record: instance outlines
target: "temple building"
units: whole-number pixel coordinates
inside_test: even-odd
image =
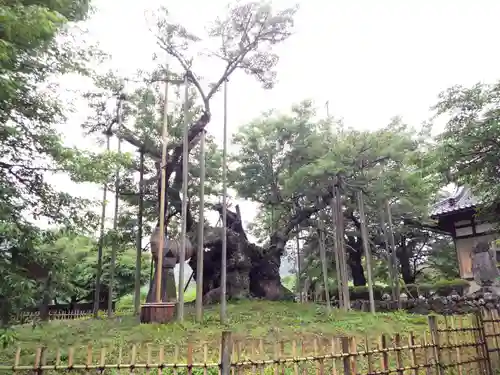
[[[453,195],[439,202],[432,207],[430,213],[430,217],[434,220],[434,224],[428,229],[452,236],[456,248],[460,272],[460,277],[470,282],[469,294],[475,291],[480,287],[475,283],[472,270],[472,251],[475,245],[479,242],[490,242],[492,251],[496,253],[495,258],[498,263],[500,260],[500,248],[495,244],[495,240],[499,238],[499,233],[495,228],[497,223],[484,222],[479,220],[476,216],[476,212],[478,201],[472,194],[469,188],[462,186],[457,188]]]

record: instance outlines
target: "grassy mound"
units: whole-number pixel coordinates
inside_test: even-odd
[[[22,350],[21,355],[23,363],[31,363],[37,348],[45,345],[48,358],[53,358],[58,347],[64,360],[70,347],[74,348],[75,362],[85,363],[89,345],[93,347],[94,358],[99,358],[100,348],[106,347],[106,362],[116,361],[119,355],[119,348],[123,348],[123,356],[124,360],[131,347],[136,346],[138,360],[146,361],[152,350],[157,353],[160,346],[164,348],[166,359],[174,355],[176,345],[180,360],[188,343],[194,343],[194,351],[199,357],[205,342],[209,348],[208,358],[217,359],[221,330],[231,330],[236,340],[263,339],[264,345],[271,347],[281,340],[287,341],[295,339],[328,338],[341,335],[357,336],[361,338],[369,336],[375,339],[383,333],[391,335],[396,333],[415,332],[417,336],[427,330],[426,317],[414,316],[400,312],[374,314],[355,312],[346,313],[336,310],[328,315],[324,307],[319,305],[261,301],[245,301],[228,306],[229,323],[223,327],[219,322],[219,311],[217,305],[206,309],[204,323],[195,323],[193,307],[187,305],[185,322],[162,325],[150,324],[139,324],[137,317],[128,315],[118,316],[112,319],[59,321],[48,322],[34,329],[30,326],[21,326],[16,328],[18,343]],[[0,365],[13,363],[16,349],[14,345],[0,352]]]

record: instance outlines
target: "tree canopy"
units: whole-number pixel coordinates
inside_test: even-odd
[[[178,236],[182,201],[187,201],[188,235],[195,245],[201,242],[206,251],[203,294],[210,303],[220,291],[222,231],[205,217],[206,238],[197,238],[198,211],[201,180],[200,139],[211,119],[211,100],[238,69],[254,77],[266,89],[271,91],[279,78],[277,45],[293,37],[296,7],[277,9],[266,2],[250,1],[232,5],[210,25],[205,35],[197,35],[173,21],[166,7],[155,12],[152,37],[157,43],[156,68],[128,77],[96,68],[107,56],[89,42],[80,27],[90,14],[90,1],[40,1],[9,1],[1,3],[0,48],[0,269],[4,282],[0,286],[0,307],[4,325],[16,311],[54,302],[93,301],[100,244],[98,202],[81,197],[49,182],[53,173],[64,173],[76,184],[93,183],[119,195],[120,208],[116,228],[102,233],[102,300],[113,281],[114,300],[133,292],[137,251],[143,244],[138,232],[140,154],[90,150],[67,146],[59,129],[74,116],[71,104],[62,99],[58,82],[64,75],[76,74],[94,81],[92,91],[80,94],[92,113],[81,126],[70,130],[94,139],[115,136],[144,153],[144,236],[148,236],[159,219],[161,133],[165,103],[163,82],[189,79],[186,112],[180,87],[174,88],[173,104],[168,105],[169,138],[166,171],[167,219],[169,235]],[[291,297],[287,287],[298,288],[296,283],[281,280],[279,272],[282,256],[289,256],[300,270],[299,279],[321,284],[320,242],[324,237],[330,284],[337,285],[335,255],[337,251],[331,205],[334,181],[339,182],[349,278],[355,286],[366,286],[366,270],[358,195],[362,191],[367,219],[368,243],[374,258],[375,282],[388,283],[390,245],[385,227],[385,209],[391,208],[398,271],[404,284],[459,277],[454,247],[449,238],[420,224],[429,220],[429,209],[441,196],[440,190],[448,181],[470,186],[486,208],[495,208],[500,198],[497,160],[500,152],[499,127],[499,83],[456,86],[441,93],[433,110],[436,118],[446,117],[445,129],[434,137],[431,123],[416,127],[395,116],[384,124],[349,127],[332,117],[321,118],[313,101],[292,102],[288,111],[280,112],[270,108],[234,132],[228,166],[228,183],[236,201],[244,198],[259,207],[256,218],[247,229],[241,224],[246,213],[232,207],[228,211],[228,293],[231,298],[255,297],[274,299]],[[205,209],[221,213],[222,149],[215,137],[207,133],[205,145]],[[199,70],[197,49],[201,44],[215,47],[203,53],[222,64],[219,76],[205,80]],[[183,181],[183,124],[188,123],[188,181]],[[149,256],[145,252],[141,258],[140,285],[149,283]],[[117,250],[115,273],[111,278],[111,247]],[[176,63],[168,68],[163,64],[165,53]],[[112,179],[117,169],[121,173],[118,185]],[[257,238],[257,244],[250,242],[247,231]],[[187,196],[182,195],[183,182],[187,182]],[[196,270],[196,256],[188,262]],[[118,115],[115,101],[123,104]]]

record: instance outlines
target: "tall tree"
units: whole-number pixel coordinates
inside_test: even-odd
[[[403,218],[426,216],[428,197],[434,192],[433,179],[424,179],[418,162],[422,154],[427,129],[420,133],[402,123],[400,119],[394,119],[388,126],[375,131],[361,131],[345,128],[340,124],[314,120],[315,113],[311,103],[306,102],[293,107],[291,115],[268,113],[240,129],[232,141],[238,148],[233,157],[236,167],[231,174],[233,185],[241,197],[259,202],[262,206],[255,229],[263,238],[274,236],[278,228],[288,227],[291,217],[306,212],[298,221],[301,233],[305,234],[304,254],[306,261],[304,269],[314,281],[320,274],[318,249],[317,220],[322,211],[326,226],[326,245],[329,250],[333,248],[331,215],[324,201],[318,204],[318,196],[328,201],[333,177],[339,173],[344,176],[343,200],[345,221],[345,240],[347,247],[347,262],[354,285],[365,285],[366,281],[363,266],[363,252],[357,203],[355,197],[355,189],[364,189],[370,236],[369,242],[375,255],[386,259],[388,255],[384,238],[380,232],[379,212],[386,198],[391,198],[398,247],[397,251],[407,282],[413,282],[416,272],[413,263],[421,245],[425,245],[423,233],[417,235],[417,229],[410,229],[403,225]],[[333,252],[328,252],[330,265],[334,261]]]
[[[0,262],[0,271],[5,279],[18,281],[1,284],[0,299],[6,315],[12,304],[8,299],[20,291],[11,285],[26,286],[48,277],[54,264],[54,260],[37,250],[40,240],[46,233],[33,226],[33,221],[39,219],[76,228],[91,228],[95,221],[90,202],[58,190],[47,181],[47,174],[54,172],[68,172],[74,180],[99,181],[106,176],[112,165],[113,156],[109,155],[105,157],[65,146],[56,126],[65,122],[69,109],[60,98],[56,79],[65,74],[74,73],[90,75],[89,62],[101,58],[101,53],[85,42],[84,34],[74,24],[86,18],[89,10],[89,1],[42,1],[32,2],[10,1],[1,3],[2,23],[0,30],[0,118],[0,222],[2,229],[2,258]]]
[[[223,42],[219,48],[208,53],[212,58],[219,59],[225,64],[221,74],[205,91],[202,80],[193,72],[194,61],[187,47],[202,40],[180,25],[169,22],[167,9],[161,9],[157,16],[157,39],[161,48],[178,62],[183,70],[187,72],[190,81],[202,103],[202,113],[189,129],[189,150],[193,149],[199,139],[199,134],[203,131],[210,120],[210,101],[230,75],[237,70],[242,70],[254,76],[267,88],[272,88],[277,74],[273,71],[279,58],[272,50],[273,46],[285,40],[290,36],[295,8],[278,11],[274,10],[269,3],[255,2],[248,2],[229,7],[227,16],[216,19],[209,29],[208,38]],[[237,213],[229,211],[228,216],[228,291],[229,297],[245,296],[250,294],[250,272],[253,260],[260,265],[267,264],[267,269],[260,269],[253,277],[256,282],[252,287],[253,294],[269,298],[279,298],[284,292],[279,279],[280,255],[285,244],[277,237],[267,253],[248,242]],[[220,262],[221,234],[218,228],[207,228],[204,246],[213,250],[206,255],[204,267],[204,293],[207,301],[218,298],[220,282]],[[166,173],[169,184],[166,190],[169,196],[167,202],[175,212],[168,212],[168,220],[178,213],[181,206],[180,186],[182,186],[182,143],[173,141],[169,146]],[[157,161],[161,158],[158,143],[142,139],[127,127],[119,135],[135,147],[144,148],[148,155]],[[146,82],[157,82],[167,79],[178,78],[182,75],[166,71],[165,66],[160,66],[153,73],[145,78]],[[195,216],[188,210],[188,231],[194,236]],[[190,260],[190,266],[196,270],[196,256]],[[220,214],[222,210],[221,204],[213,206]],[[159,163],[154,166],[159,172]]]
[[[449,180],[470,185],[476,194],[480,195],[485,206],[495,205],[500,199],[500,176],[498,172],[498,160],[500,153],[500,82],[490,84],[477,84],[471,87],[455,86],[441,93],[438,102],[435,107],[436,115],[447,119],[444,131],[437,137],[435,165],[442,173],[447,175]]]

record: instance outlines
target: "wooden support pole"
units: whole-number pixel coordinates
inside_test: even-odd
[[[395,242],[393,227],[391,209],[389,200],[386,200],[386,206],[388,221],[388,231],[389,239],[391,247],[391,256],[393,268],[394,282],[394,286],[395,296],[399,310],[401,307],[400,292],[399,275],[397,263],[397,258]]]
[[[140,312],[141,294],[141,279],[142,257],[142,247],[143,225],[144,191],[144,150],[140,148],[140,160],[139,183],[139,200],[137,218],[137,227],[136,250],[136,258],[135,281],[134,310],[135,315],[138,315]]]
[[[223,143],[222,178],[223,192],[222,223],[222,238],[221,261],[221,284],[220,288],[221,292],[220,299],[220,320],[221,324],[225,324],[227,320],[227,298],[226,294],[227,270],[227,98],[227,79],[225,79],[223,88],[224,92],[223,123]]]
[[[393,301],[396,300],[396,296],[394,282],[394,268],[392,263],[391,252],[385,218],[385,207],[380,210],[380,224],[387,254],[388,273],[389,279],[389,284],[391,291]]]
[[[332,311],[331,310],[330,295],[329,296],[328,270],[326,258],[325,242],[324,225],[323,219],[321,213],[318,213],[318,230],[319,234],[318,238],[319,244],[320,255],[322,266],[322,270],[324,287],[325,291],[326,307],[328,312]]]
[[[183,165],[182,169],[183,173],[182,195],[181,224],[181,246],[179,254],[179,272],[178,295],[178,303],[177,318],[179,322],[182,322],[184,317],[184,280],[185,258],[185,253],[187,241],[187,231],[188,187],[189,150],[188,149],[189,144],[188,140],[189,122],[189,76],[187,71],[184,77],[184,108],[183,150],[182,157]]]
[[[343,294],[342,279],[342,273],[340,255],[340,251],[337,228],[338,224],[338,220],[337,209],[338,208],[336,200],[336,190],[334,189],[334,195],[330,205],[331,207],[332,215],[334,247],[337,284],[339,304],[339,308],[344,308]]]
[[[360,216],[361,226],[361,232],[362,240],[366,262],[367,273],[370,309],[371,313],[375,313],[375,306],[373,286],[372,271],[372,258],[370,246],[368,242],[368,233],[367,226],[366,217],[364,209],[364,204],[363,193],[361,190],[357,192],[358,198],[358,207]]]
[[[303,303],[303,294],[301,288],[301,279],[300,281],[301,273],[301,265],[302,267],[301,261],[300,242],[299,238],[300,226],[297,226],[296,244],[297,254],[297,263],[296,284],[296,290],[299,294],[299,302]]]
[[[166,198],[166,183],[167,185],[166,176],[167,153],[168,131],[168,80],[165,80],[164,111],[163,117],[162,140],[162,156],[160,168],[161,172],[160,199],[160,204],[159,232],[157,268],[158,268],[158,276],[156,280],[156,302],[160,304],[162,297],[162,278],[163,256],[165,233],[165,220],[167,199]],[[166,67],[167,77],[168,79],[168,64]]]
[[[96,276],[95,291],[93,310],[93,314],[94,318],[97,318],[100,305],[100,294],[101,286],[102,266],[103,255],[104,237],[104,231],[106,215],[107,199],[107,185],[106,181],[103,185],[103,193],[101,207],[100,232],[99,236],[98,251],[98,256]],[[107,130],[106,135],[106,152],[110,152],[110,144],[111,132]]]
[[[203,278],[204,256],[204,246],[203,242],[204,238],[204,201],[205,169],[205,141],[206,133],[203,129],[200,140],[200,157],[199,161],[200,167],[200,182],[199,205],[199,215],[197,243],[198,247],[197,252],[197,263],[196,286],[196,318],[197,322],[201,322],[203,319],[203,306],[202,302],[203,294]]]
[[[348,281],[347,266],[347,255],[345,250],[344,235],[344,227],[343,208],[340,189],[338,185],[335,186],[336,193],[337,213],[337,225],[338,245],[339,253],[342,284],[342,295],[344,306],[343,305],[344,310],[349,311],[350,309],[350,301]]]
[[[117,237],[116,239],[118,229],[119,209],[120,187],[120,167],[117,167],[115,177],[115,197],[114,201],[115,205],[114,209],[113,230],[113,234],[115,237],[113,240],[111,252],[110,273],[110,279],[108,289],[108,317],[112,317],[113,313],[113,294],[115,277],[116,259],[118,247]],[[122,125],[122,117],[123,95],[119,95],[117,109],[117,114],[118,132],[120,132]],[[118,143],[117,148],[117,153],[121,154],[121,139],[117,138]]]

